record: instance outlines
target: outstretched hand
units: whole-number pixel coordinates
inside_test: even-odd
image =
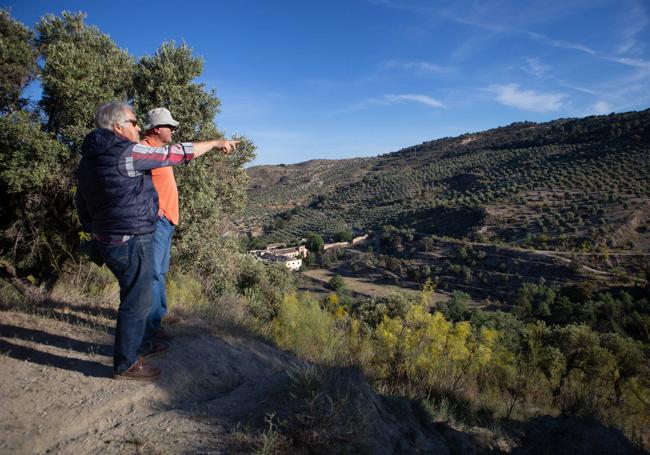
[[[226,155],[230,154],[231,152],[235,150],[240,141],[224,140],[220,140],[222,141],[218,141],[217,148],[221,149],[224,153]]]
[[[193,147],[194,157],[198,157],[211,150],[216,149],[222,150],[225,155],[228,155],[235,150],[240,141],[222,140],[211,140],[207,141],[201,141],[193,143]]]

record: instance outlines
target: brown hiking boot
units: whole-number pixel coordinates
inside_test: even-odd
[[[115,372],[113,378],[117,380],[132,380],[151,381],[161,375],[161,369],[145,363],[144,359],[141,356],[130,368],[123,372],[119,373]]]

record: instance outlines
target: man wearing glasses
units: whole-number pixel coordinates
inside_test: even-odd
[[[151,309],[153,272],[153,236],[158,220],[158,197],[151,178],[151,170],[186,163],[217,147],[227,154],[236,148],[238,141],[215,140],[154,147],[138,144],[140,129],[131,107],[124,103],[112,102],[98,107],[95,120],[97,129],[86,136],[82,146],[82,155],[78,172],[77,210],[84,229],[93,234],[102,258],[118,280],[120,287],[120,305],[118,311],[113,358],[113,377],[117,379],[152,380],[160,375],[160,369],[146,363],[140,354],[151,353],[151,347],[142,346],[146,320]]]
[[[145,335],[145,339],[151,340],[152,348],[160,349],[161,343],[172,338],[161,326],[161,322],[167,311],[167,304],[165,284],[165,276],[169,267],[171,242],[174,230],[179,221],[179,201],[177,187],[172,166],[151,169],[152,181],[158,195],[158,219],[153,237],[153,251],[154,257],[153,270],[152,306],[147,321]],[[144,125],[145,135],[140,143],[153,147],[160,147],[171,144],[173,132],[179,124],[172,116],[169,110],[165,108],[156,108],[147,112]],[[174,322],[174,318],[168,317],[165,321]]]

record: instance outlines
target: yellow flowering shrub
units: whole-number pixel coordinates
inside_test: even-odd
[[[385,317],[375,331],[376,352],[374,358],[375,368],[382,377],[400,377],[404,376],[413,381],[427,386],[440,385],[455,388],[463,381],[465,376],[474,372],[491,360],[497,334],[494,330],[483,328],[478,334],[474,332],[469,322],[460,322],[455,324],[445,319],[444,315],[439,312],[431,314],[423,304],[411,306],[403,319]]]
[[[299,299],[294,293],[284,298],[279,308],[278,314],[272,325],[273,338],[279,346],[293,351],[301,357],[313,361],[322,362],[330,364],[338,362],[347,356],[347,346],[345,334],[335,328],[337,316],[321,308],[318,302],[307,298]]]

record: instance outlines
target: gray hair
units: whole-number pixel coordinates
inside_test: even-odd
[[[128,119],[127,112],[133,111],[127,103],[121,102],[111,102],[99,106],[96,111],[95,121],[97,128],[112,129],[113,124],[123,122]]]

